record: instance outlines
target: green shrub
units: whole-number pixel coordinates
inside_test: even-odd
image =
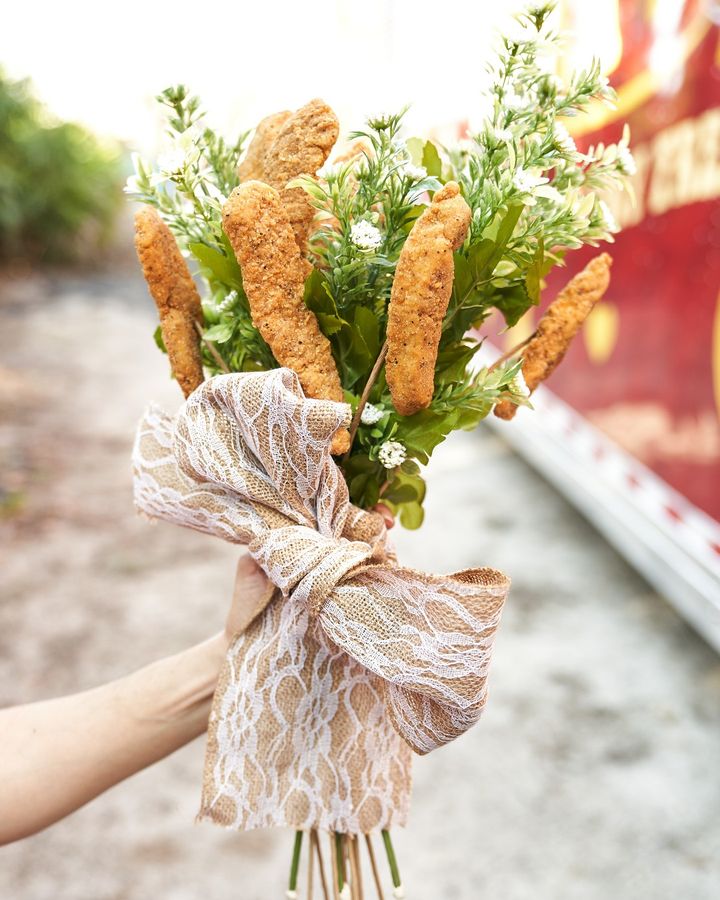
[[[122,157],[119,146],[101,141],[85,128],[75,124],[58,122],[34,96],[29,81],[10,81],[0,69],[0,261],[21,257],[34,262],[87,258],[108,239],[121,196]]]

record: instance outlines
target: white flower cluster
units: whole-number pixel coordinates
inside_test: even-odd
[[[556,122],[554,126],[553,135],[555,147],[561,152],[570,155],[574,154],[578,151],[574,140],[566,128],[562,123]]]
[[[610,208],[604,200],[598,200],[598,206],[604,225],[608,232],[615,233],[619,231],[620,229],[616,219]]]
[[[534,174],[532,171],[520,168],[515,171],[513,178],[513,184],[516,190],[523,194],[531,194],[535,188],[548,182],[548,178]]]
[[[350,231],[350,240],[357,248],[363,251],[371,251],[375,250],[382,244],[383,238],[382,234],[379,229],[364,219],[352,225]]]
[[[637,169],[634,157],[628,146],[622,143],[618,145],[618,152],[616,165],[621,174],[629,176],[636,174]]]
[[[406,460],[406,449],[402,443],[392,440],[388,440],[383,443],[380,448],[378,454],[378,458],[385,469],[392,469],[398,467]]]
[[[522,369],[519,369],[512,381],[510,386],[512,392],[518,394],[529,397],[531,393],[524,378]]]
[[[360,420],[363,425],[373,425],[380,421],[385,414],[384,410],[369,403],[366,403],[361,414]]]
[[[415,181],[419,181],[427,177],[427,172],[424,167],[415,165],[411,162],[407,162],[399,171],[400,175]]]

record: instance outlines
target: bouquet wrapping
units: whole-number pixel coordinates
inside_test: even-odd
[[[174,421],[156,408],[149,411],[140,426],[134,452],[135,500],[144,513],[245,545],[276,587],[266,606],[233,642],[215,695],[205,767],[201,816],[240,829],[284,825],[302,829],[322,828],[347,834],[383,829],[405,821],[410,789],[410,748],[423,754],[454,739],[478,720],[484,706],[491,647],[509,585],[504,575],[491,569],[473,569],[446,576],[430,575],[398,566],[389,547],[383,517],[351,505],[346,484],[331,455],[332,438],[348,423],[350,411],[344,404],[305,398],[296,375],[286,368],[263,373],[216,376],[194,391]]]

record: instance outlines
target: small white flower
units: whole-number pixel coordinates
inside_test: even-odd
[[[490,133],[493,143],[500,145],[500,144],[509,143],[513,138],[512,132],[508,129],[504,128],[495,128]]]
[[[393,893],[393,897],[396,900],[404,900],[405,896],[404,888],[401,884],[400,886],[394,888]]]
[[[603,222],[607,230],[612,233],[618,232],[620,229],[616,219],[610,208],[604,200],[598,200],[598,207],[600,211]]]
[[[340,900],[351,900],[351,893],[349,884],[346,882],[343,886],[342,890],[339,892],[339,896]]]
[[[297,900],[298,896],[298,895],[297,891],[293,890],[286,890],[285,894],[286,900]]]
[[[226,296],[218,305],[218,310],[222,312],[228,311],[234,304],[238,297],[237,291],[231,290]]]
[[[169,178],[180,177],[188,167],[194,164],[199,159],[201,151],[198,146],[198,137],[193,129],[188,129],[178,136],[173,142],[158,158],[158,167],[161,173]]]
[[[416,166],[411,162],[407,162],[400,170],[400,174],[405,177],[412,179],[414,181],[420,181],[428,176],[425,168],[421,166]]]
[[[629,176],[636,174],[637,168],[633,155],[628,146],[624,144],[619,144],[616,163],[616,167],[621,174]]]
[[[139,177],[136,175],[130,175],[127,179],[126,183],[124,187],[124,193],[131,194],[137,194],[141,193],[140,188]]]
[[[532,99],[531,97],[524,97],[516,92],[514,89],[508,89],[503,96],[503,102],[506,107],[513,110],[520,110],[528,106]]]
[[[525,194],[531,194],[535,188],[548,182],[548,178],[546,177],[535,175],[531,170],[519,169],[514,173],[513,180],[513,184],[518,192]]]
[[[561,123],[556,122],[554,126],[554,142],[557,149],[566,154],[571,155],[577,152],[577,148],[575,142],[565,126]]]
[[[160,154],[158,158],[158,167],[161,173],[171,178],[181,176],[186,166],[186,159],[185,154],[179,146],[175,146]]]
[[[378,458],[382,465],[387,469],[392,469],[402,464],[406,458],[406,449],[402,443],[390,439],[382,444],[378,453]]]
[[[361,423],[365,425],[374,425],[385,415],[384,410],[369,403],[366,403],[361,414]]]
[[[525,381],[522,369],[519,369],[517,373],[514,377],[510,385],[510,388],[513,393],[520,394],[526,397],[529,397],[531,393]]]
[[[350,231],[350,240],[357,248],[363,251],[370,251],[375,250],[382,244],[383,238],[380,230],[364,219],[352,225]]]

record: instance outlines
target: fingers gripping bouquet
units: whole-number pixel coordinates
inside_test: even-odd
[[[164,91],[172,147],[155,168],[139,159],[128,189],[146,204],[136,218],[136,248],[161,320],[156,336],[187,399],[175,419],[151,408],[140,425],[134,453],[136,503],[144,512],[245,545],[276,586],[265,607],[234,642],[218,687],[209,729],[201,816],[240,829],[286,824],[298,829],[289,890],[295,892],[302,833],[310,834],[309,879],[317,856],[323,890],[326,886],[317,829],[330,830],[333,886],[362,897],[359,836],[365,834],[375,879],[378,875],[369,832],[382,829],[396,892],[401,886],[387,829],[405,820],[410,790],[410,751],[425,753],[459,736],[477,720],[484,706],[491,645],[509,584],[504,574],[479,568],[442,577],[399,567],[387,542],[384,520],[372,510],[381,500],[408,529],[421,526],[425,488],[420,469],[451,430],[472,428],[491,412],[508,419],[559,363],[576,331],[608,285],[610,258],[602,253],[559,294],[524,350],[486,369],[475,363],[480,341],[472,332],[496,310],[510,326],[539,301],[544,277],[571,249],[611,239],[616,227],[600,193],[620,186],[634,165],[626,141],[581,155],[561,120],[612,94],[595,63],[562,85],[547,67],[555,42],[544,7],[520,16],[521,34],[504,40],[492,70],[486,115],[471,138],[449,147],[401,135],[403,114],[374,117],[338,151],[338,119],[321,99],[264,118],[251,139],[228,143],[205,125],[198,101],[182,87]],[[186,259],[205,288],[201,298]]]

